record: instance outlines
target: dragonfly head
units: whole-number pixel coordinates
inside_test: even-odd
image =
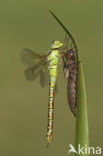
[[[67,59],[71,59],[74,60],[74,53],[72,49],[70,50],[66,53],[66,57]]]
[[[63,45],[63,43],[59,41],[55,41],[55,39],[52,44],[51,49],[58,49],[62,47]]]

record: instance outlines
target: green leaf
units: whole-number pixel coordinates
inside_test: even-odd
[[[80,147],[84,147],[85,148],[89,146],[89,142],[88,125],[88,121],[87,110],[86,97],[86,93],[84,79],[83,71],[82,67],[82,63],[80,62],[80,58],[76,43],[73,37],[66,27],[63,24],[52,11],[49,10],[50,12],[56,20],[61,26],[67,34],[68,34],[72,41],[75,46],[77,54],[78,66],[78,73],[77,90],[77,109],[76,126],[76,130],[75,143],[75,147],[77,151],[78,152],[79,152],[78,149],[78,145],[80,145]],[[89,155],[88,153],[87,155],[83,149],[84,154],[80,153],[76,153],[75,155],[78,156],[84,155],[85,156],[89,156]]]
[[[75,144],[76,149],[78,152],[78,146],[80,143],[80,146],[85,148],[87,146],[88,148],[89,144],[89,140],[88,125],[87,107],[86,100],[86,93],[84,79],[83,71],[82,67],[82,63],[80,62],[78,65],[78,75],[77,90],[77,110],[76,125],[76,129]],[[76,156],[80,156],[83,155],[82,153],[80,154],[76,154]],[[80,57],[78,52],[78,61],[80,61]],[[88,154],[83,154],[86,156],[90,155]]]

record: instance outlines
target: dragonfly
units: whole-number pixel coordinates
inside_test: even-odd
[[[31,81],[35,80],[39,75],[40,77],[40,83],[42,87],[43,87],[48,84],[48,80],[49,82],[49,95],[48,112],[48,116],[47,133],[46,137],[47,139],[47,146],[49,145],[53,137],[53,128],[54,110],[54,102],[55,90],[57,77],[58,73],[58,68],[61,57],[64,61],[64,50],[66,46],[64,41],[64,43],[63,43],[59,41],[54,40],[52,43],[50,50],[47,54],[39,54],[34,52],[34,51],[27,49],[23,49],[22,53],[21,54],[21,58],[22,62],[26,65],[26,70],[24,72],[26,76],[27,80]]]
[[[68,90],[67,92],[68,96],[68,100],[70,108],[74,115],[76,115],[75,111],[76,105],[76,96],[77,76],[75,81],[71,78],[73,78],[78,75],[72,76],[74,73],[73,69],[76,65],[76,69],[75,69],[77,72],[77,60],[76,62],[77,54],[77,48],[75,43],[71,35],[68,31],[66,31],[65,40],[62,42],[54,40],[52,43],[50,50],[47,54],[40,53],[40,54],[34,52],[34,51],[27,49],[23,49],[22,53],[21,54],[21,59],[24,65],[25,64],[26,65],[26,69],[24,72],[28,81],[34,81],[39,75],[40,77],[40,83],[42,87],[47,86],[45,85],[49,84],[49,93],[48,112],[48,116],[47,133],[46,137],[47,141],[47,147],[48,147],[52,140],[53,136],[53,130],[54,110],[54,101],[55,93],[56,83],[58,72],[59,63],[61,59],[62,58],[64,66],[63,65],[64,75],[65,77],[68,81]],[[63,24],[62,25],[60,21],[51,11],[51,13],[62,26],[62,27],[66,29]],[[71,59],[73,58],[73,64],[69,64],[72,60]],[[75,95],[74,93],[75,91]]]

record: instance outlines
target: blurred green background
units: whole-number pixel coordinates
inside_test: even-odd
[[[48,87],[42,89],[39,83],[39,79],[31,83],[26,80],[24,74],[24,66],[20,59],[20,53],[23,48],[28,48],[34,50],[39,53],[42,52],[47,53],[51,45],[52,40],[64,40],[64,32],[47,10],[51,8],[73,35],[77,43],[80,53],[84,70],[85,81],[86,85],[89,122],[90,146],[102,146],[103,130],[102,118],[103,110],[103,101],[102,97],[103,91],[103,24],[103,0],[75,0],[62,0],[64,1],[56,0],[51,1],[47,0],[40,1],[42,0],[1,0],[0,3],[0,155],[5,156],[33,156],[35,155],[40,156],[44,155],[47,156],[57,155],[61,156],[68,155],[69,143],[74,144],[75,130],[75,119],[69,109],[67,101],[66,85],[66,81],[63,76],[62,63],[59,69],[58,84],[58,92],[55,98],[55,110],[54,131],[53,140],[48,150],[46,147],[47,114],[48,104]]]

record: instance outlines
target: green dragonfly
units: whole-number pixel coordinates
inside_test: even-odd
[[[43,88],[48,82],[49,86],[49,96],[48,113],[48,118],[47,135],[47,144],[49,145],[50,141],[51,143],[53,132],[53,118],[54,104],[54,100],[55,92],[56,82],[58,71],[58,66],[60,61],[61,60],[59,59],[64,57],[63,51],[64,45],[62,42],[58,41],[53,41],[52,46],[51,44],[50,52],[46,54],[38,54],[28,49],[23,49],[22,53],[21,54],[21,59],[22,61],[26,66],[27,67],[25,71],[26,78],[30,81],[31,81],[35,80],[37,76],[40,76],[40,83]],[[49,83],[48,80],[48,76],[49,78]]]
[[[21,54],[21,58],[22,62],[26,65],[25,75],[26,75],[27,80],[32,81],[34,81],[39,75],[40,77],[40,83],[42,87],[47,86],[45,85],[49,84],[49,95],[48,112],[48,118],[47,135],[47,145],[49,145],[52,139],[53,135],[53,125],[54,103],[54,99],[55,93],[56,83],[58,72],[59,63],[62,58],[65,67],[66,63],[66,53],[71,49],[75,49],[73,42],[70,35],[67,34],[69,33],[66,33],[65,40],[62,42],[54,40],[52,43],[50,50],[47,54],[39,54],[34,52],[34,51],[27,49],[23,49],[22,53]],[[68,72],[67,68],[65,69],[66,73]],[[64,73],[65,75],[65,72]]]

